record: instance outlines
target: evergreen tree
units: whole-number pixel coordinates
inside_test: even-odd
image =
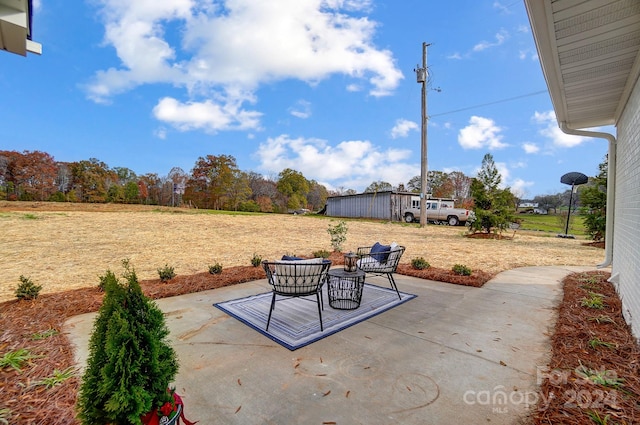
[[[499,188],[502,178],[496,166],[492,154],[486,154],[483,159],[481,169],[478,173],[477,178],[473,179],[470,188],[471,195],[474,200],[474,207],[475,219],[470,225],[472,230],[477,231],[484,231],[489,234],[496,229],[499,231],[505,230],[514,219],[513,213],[514,197],[509,188],[501,189]]]
[[[140,417],[169,400],[168,385],[174,378],[178,369],[177,356],[167,340],[169,332],[162,311],[143,294],[134,271],[125,259],[125,284],[120,283],[116,275],[109,270],[101,280],[106,294],[95,322],[89,345],[90,353],[78,398],[79,416],[83,424],[100,425],[141,424]]]
[[[589,185],[580,191],[580,200],[583,207],[587,208],[584,220],[584,224],[591,239],[595,241],[600,241],[604,239],[606,228],[606,196],[608,165],[608,157],[605,157],[604,161],[599,164],[599,174],[595,177],[590,179]]]

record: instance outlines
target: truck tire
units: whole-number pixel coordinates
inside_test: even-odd
[[[457,226],[459,223],[459,219],[455,216],[449,216],[448,219],[448,224],[451,226]]]
[[[414,217],[412,213],[406,213],[404,217],[405,222],[410,223],[414,221]]]

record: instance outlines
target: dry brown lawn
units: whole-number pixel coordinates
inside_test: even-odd
[[[248,265],[255,253],[264,259],[276,259],[285,254],[306,256],[317,250],[332,250],[328,228],[337,224],[341,219],[315,216],[230,214],[205,211],[152,207],[133,205],[40,203],[0,201],[0,264],[4,272],[0,275],[0,302],[13,299],[22,274],[43,287],[42,294],[98,285],[98,277],[108,269],[120,271],[122,259],[130,258],[141,280],[158,278],[157,269],[166,265],[173,266],[178,275],[188,275],[205,271],[216,262],[226,267]],[[456,263],[493,274],[511,268],[536,265],[579,265],[594,266],[603,260],[604,250],[584,245],[584,240],[557,238],[553,235],[521,232],[504,234],[514,238],[503,240],[468,239],[465,228],[430,225],[424,228],[411,224],[346,219],[348,229],[344,252],[379,241],[385,243],[395,241],[407,247],[401,263],[410,263],[413,258],[423,257],[434,267],[449,269]]]

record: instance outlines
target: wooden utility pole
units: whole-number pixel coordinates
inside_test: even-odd
[[[428,81],[427,60],[427,48],[430,44],[423,42],[422,47],[422,67],[415,70],[417,74],[417,82],[422,83],[422,87],[421,100],[422,98],[421,119],[421,181],[420,204],[420,227],[425,227],[427,223],[427,218],[426,207],[428,163],[427,158],[427,126],[428,122],[427,113],[427,85]]]

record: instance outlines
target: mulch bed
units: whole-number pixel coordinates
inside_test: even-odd
[[[2,392],[0,403],[0,424],[4,418],[11,424],[78,424],[75,415],[76,396],[80,386],[80,377],[73,377],[49,389],[37,382],[74,365],[73,352],[68,340],[60,331],[67,318],[80,314],[98,311],[104,294],[96,287],[43,295],[32,301],[11,301],[0,304],[0,354],[26,348],[39,357],[23,367],[21,372],[6,367],[0,371],[0,385]],[[560,316],[553,342],[552,370],[571,371],[580,364],[615,371],[617,376],[625,379],[624,384],[619,388],[615,406],[606,405],[601,414],[610,414],[616,423],[637,423],[639,418],[637,396],[640,392],[638,377],[639,353],[638,348],[620,314],[620,301],[603,274],[596,291],[605,294],[607,309],[596,313],[610,315],[615,322],[598,324],[588,320],[592,312],[576,312],[567,309],[574,308],[584,294],[583,288],[574,289],[569,282],[582,282],[582,275],[571,275],[565,282],[565,297],[560,310]],[[224,269],[221,274],[213,275],[206,272],[188,276],[178,276],[164,284],[159,279],[140,282],[146,296],[156,299],[201,291],[264,278],[262,267],[239,266]],[[493,276],[481,271],[473,271],[472,276],[459,276],[448,270],[434,269],[416,270],[407,265],[401,265],[397,272],[421,278],[479,287]],[[562,397],[557,397],[543,410],[539,410],[534,418],[537,424],[558,423],[574,424],[585,423],[587,409],[568,409]],[[542,394],[565,394],[577,385],[572,377],[565,386],[558,386],[557,380],[547,380],[542,387]],[[615,349],[605,348],[591,349],[586,344],[595,331],[605,341],[615,344]],[[344,264],[342,254],[333,252],[330,257],[334,265]],[[49,337],[39,339],[34,336],[54,331]]]
[[[477,270],[472,271],[470,276],[459,275],[450,270],[431,267],[421,270],[414,269],[410,264],[401,264],[398,266],[397,273],[405,275],[425,279],[456,284],[461,285],[477,287],[481,287],[495,275],[493,274]]]
[[[548,371],[538,373],[541,383],[539,403],[534,414],[534,424],[566,424],[570,425],[595,424],[640,424],[640,349],[622,315],[621,302],[613,285],[607,281],[611,274],[603,272],[570,274],[564,281],[564,297],[559,307],[558,318],[552,338],[552,355]],[[603,308],[590,307],[584,304],[600,297],[592,294],[602,294]],[[593,306],[598,306],[597,302],[589,302]]]

